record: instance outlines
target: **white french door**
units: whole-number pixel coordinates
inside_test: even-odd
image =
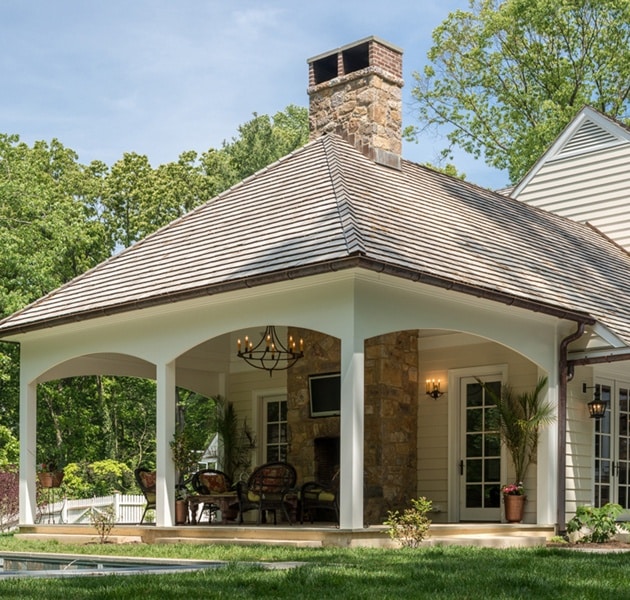
[[[610,384],[596,384],[602,399],[608,403],[608,408],[603,418],[594,421],[594,505],[599,507],[609,502],[617,503],[626,509],[630,509],[630,432],[629,428],[630,414],[630,383],[615,382]]]
[[[488,393],[475,377],[462,377],[460,381],[460,445],[459,478],[460,519],[466,521],[500,521],[501,513],[501,443],[498,429],[497,410]],[[501,375],[490,375],[478,378],[500,395],[501,385]]]

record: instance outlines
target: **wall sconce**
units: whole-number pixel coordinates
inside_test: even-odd
[[[590,418],[599,419],[603,418],[606,412],[607,402],[601,399],[600,390],[600,386],[592,386],[588,387],[585,382],[583,385],[583,394],[589,389],[595,389],[593,401],[587,403],[588,408],[590,416]]]
[[[432,379],[431,380],[427,379],[426,382],[426,394],[431,397],[435,400],[441,397],[445,392],[440,390],[440,384],[441,384],[440,380],[436,380]]]

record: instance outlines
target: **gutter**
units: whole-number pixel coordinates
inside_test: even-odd
[[[577,366],[581,366],[599,364],[610,363],[630,360],[630,352],[625,351],[618,354],[614,353],[590,357],[586,356],[581,358],[568,360],[567,363],[571,369]]]

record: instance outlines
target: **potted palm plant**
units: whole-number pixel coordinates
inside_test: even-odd
[[[244,418],[241,424],[236,413],[233,403],[218,398],[216,408],[215,429],[219,436],[220,442],[220,462],[223,470],[232,481],[237,481],[241,475],[247,472],[251,466],[252,451],[256,448],[256,437]]]
[[[523,484],[528,468],[536,459],[540,428],[552,422],[554,418],[552,405],[543,400],[542,393],[547,383],[547,377],[541,377],[532,391],[517,393],[508,385],[502,386],[499,396],[491,387],[479,381],[497,407],[498,427],[501,440],[509,452],[514,472],[515,482],[502,487],[507,521],[512,522],[522,521],[526,496]]]

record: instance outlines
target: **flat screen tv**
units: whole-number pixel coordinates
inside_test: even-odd
[[[340,415],[340,373],[309,375],[310,413],[312,417],[323,417]]]

